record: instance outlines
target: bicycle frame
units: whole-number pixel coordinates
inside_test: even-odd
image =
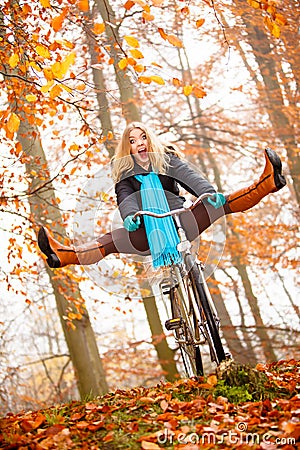
[[[188,239],[185,231],[181,223],[180,215],[192,210],[201,202],[206,198],[214,196],[214,194],[204,193],[193,202],[187,200],[184,204],[183,207],[166,213],[160,214],[147,211],[140,211],[134,215],[134,219],[138,216],[148,215],[158,218],[173,216],[177,228],[180,241],[177,247],[178,251],[182,253],[184,263],[172,264],[170,268],[175,277],[176,286],[180,291],[181,300],[183,304],[179,307],[185,310],[184,314],[188,323],[183,326],[190,328],[191,323],[196,323],[196,326],[192,324],[191,328],[195,331],[193,334],[184,332],[184,338],[178,338],[178,334],[174,337],[180,346],[185,344],[191,346],[195,349],[206,342],[209,344],[212,361],[220,362],[215,348],[212,342],[214,343],[214,338],[211,333],[210,326],[207,326],[207,319],[203,315],[203,309],[202,300],[200,300],[201,306],[197,303],[199,298],[191,294],[190,289],[186,289],[185,280],[187,274],[191,268],[186,266],[186,262],[190,257],[192,244]],[[220,321],[203,273],[203,265],[199,261],[195,261],[199,268],[198,272],[199,280],[204,291],[208,305],[205,307],[211,311],[210,317],[215,323],[215,327],[219,328]],[[161,281],[160,286],[162,293],[170,287],[171,282],[167,284]],[[222,354],[225,354],[222,347]],[[176,329],[170,327],[169,329]]]

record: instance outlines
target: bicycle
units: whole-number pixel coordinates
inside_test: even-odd
[[[179,347],[185,371],[189,377],[204,375],[202,357],[200,347],[207,343],[209,347],[211,361],[219,364],[231,356],[224,351],[219,332],[220,322],[204,276],[204,265],[193,257],[191,253],[191,243],[188,239],[180,220],[181,214],[191,211],[201,202],[214,194],[206,193],[198,197],[195,202],[186,201],[181,208],[161,214],[145,211],[137,212],[134,217],[147,215],[158,218],[173,216],[177,228],[180,241],[177,248],[182,255],[182,263],[169,265],[170,273],[168,278],[161,281],[159,287],[163,296],[167,295],[170,300],[172,317],[165,322],[165,326],[168,331],[173,331],[175,340]]]

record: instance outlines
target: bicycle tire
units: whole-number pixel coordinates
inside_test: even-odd
[[[201,280],[200,270],[197,264],[191,255],[187,254],[185,258],[185,262],[189,273],[189,277],[192,283],[194,289],[197,293],[199,310],[201,314],[201,307],[205,317],[208,330],[207,337],[208,344],[210,349],[212,359],[219,365],[226,357],[216,321],[213,313],[211,307]]]
[[[194,340],[195,330],[198,330],[195,314],[191,319],[189,316],[186,303],[178,288],[179,287],[173,287],[170,292],[171,308],[173,317],[181,317],[183,324],[183,328],[175,330],[175,333],[179,347],[181,356],[185,371],[188,377],[199,376],[203,375],[203,366],[201,354],[199,346],[195,345]],[[186,343],[179,341],[182,341],[182,334],[185,337]],[[190,340],[190,344],[186,342]]]

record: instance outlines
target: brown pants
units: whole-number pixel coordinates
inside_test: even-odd
[[[146,256],[150,254],[145,228],[141,226],[139,229],[133,232],[129,232],[124,228],[119,228],[100,237],[96,240],[101,244],[105,256],[114,253],[134,254]],[[227,203],[223,207],[216,209],[209,204],[199,203],[192,211],[181,214],[181,222],[189,240],[192,241],[196,238],[214,222],[219,218],[231,212]]]

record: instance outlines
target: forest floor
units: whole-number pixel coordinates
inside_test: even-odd
[[[215,373],[205,378],[191,379],[179,379],[173,383],[163,382],[151,388],[139,387],[128,390],[119,390],[85,402],[76,401],[42,410],[9,414],[0,420],[0,448],[25,450],[68,449],[106,450],[129,449],[183,449],[187,450],[218,449],[262,449],[266,450],[281,449],[300,449],[300,361],[290,360],[267,364],[259,364],[255,369],[233,363],[225,365]]]

